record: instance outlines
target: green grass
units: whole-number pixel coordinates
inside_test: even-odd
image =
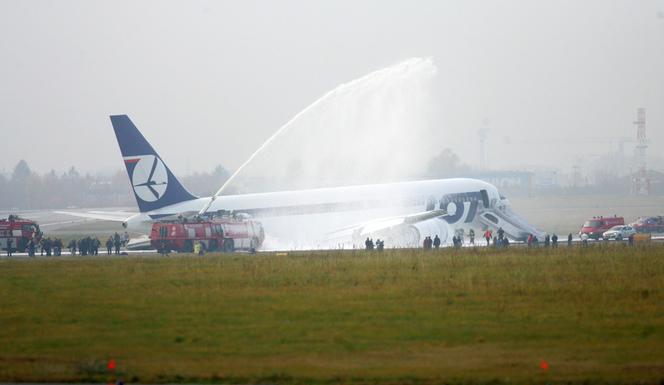
[[[394,384],[473,383],[559,383],[573,382],[658,383],[664,379],[664,247],[627,248],[618,245],[587,248],[495,251],[491,249],[430,252],[411,250],[376,252],[325,252],[247,255],[71,258],[0,261],[0,381],[107,381],[117,376],[135,382],[322,383]],[[109,373],[105,365],[110,358],[117,361],[117,373]],[[548,362],[549,370],[540,369],[541,360]]]

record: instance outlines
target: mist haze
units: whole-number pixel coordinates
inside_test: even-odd
[[[218,164],[233,171],[282,125],[319,98],[338,86],[413,57],[430,58],[438,71],[430,79],[430,106],[421,106],[431,137],[408,137],[424,133],[404,126],[403,141],[432,144],[452,149],[465,164],[479,167],[478,129],[487,126],[486,157],[490,169],[554,168],[569,172],[575,164],[586,163],[617,148],[617,142],[597,138],[634,137],[635,108],[648,109],[649,157],[656,163],[664,141],[662,107],[664,95],[664,1],[509,2],[397,2],[393,1],[277,2],[163,2],[7,1],[0,3],[0,110],[0,127],[4,142],[0,170],[9,175],[19,159],[25,159],[33,170],[44,173],[54,169],[61,173],[73,166],[82,172],[115,172],[123,167],[108,115],[128,114],[176,174],[213,170]],[[630,155],[634,144],[626,144],[624,152]],[[414,162],[426,164],[429,158]]]

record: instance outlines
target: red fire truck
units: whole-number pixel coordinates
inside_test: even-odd
[[[8,243],[11,244],[11,252],[15,251],[24,252],[28,243],[31,238],[35,237],[35,242],[39,242],[41,234],[38,224],[36,222],[13,215],[9,215],[8,219],[0,219],[0,250],[6,250]]]
[[[637,232],[642,233],[660,233],[664,232],[664,216],[652,216],[648,217],[643,217],[639,218],[633,223],[631,225]]]
[[[217,219],[182,220],[158,222],[153,224],[150,236],[151,246],[161,252],[177,251],[182,252],[193,252],[196,241],[200,243],[205,251],[217,251],[232,252],[236,250],[254,250],[261,246],[264,239],[264,231],[260,222],[240,217],[225,217]]]
[[[624,218],[615,216],[613,217],[604,217],[600,216],[598,217],[594,217],[586,221],[580,231],[578,235],[587,234],[589,238],[599,239],[604,232],[608,230],[614,226],[621,225],[625,224]]]

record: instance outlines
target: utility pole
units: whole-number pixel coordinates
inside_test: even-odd
[[[637,169],[636,173],[632,177],[632,193],[636,195],[648,195],[650,191],[650,181],[647,170],[646,155],[646,150],[648,146],[648,141],[646,135],[646,112],[645,108],[638,108],[637,113],[637,119],[634,123],[637,127],[636,143],[635,152],[635,157]]]
[[[477,133],[479,137],[480,145],[480,170],[487,170],[486,161],[486,152],[485,145],[486,139],[490,130],[489,131],[488,124],[488,119],[483,119],[483,127],[478,130]]]

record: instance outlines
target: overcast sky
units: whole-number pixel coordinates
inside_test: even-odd
[[[521,168],[536,165],[555,165],[565,168],[581,154],[592,156],[611,149],[611,144],[597,139],[636,135],[632,124],[638,107],[647,107],[650,154],[663,152],[664,137],[664,1],[384,1],[20,1],[0,0],[0,121],[1,145],[0,170],[10,171],[19,159],[25,159],[35,171],[63,170],[71,166],[87,171],[122,169],[119,150],[107,115],[128,113],[175,173],[213,169],[219,163],[230,169],[237,167],[272,133],[323,94],[343,83],[412,57],[431,57],[438,71],[432,79],[434,106],[432,113],[441,148],[450,147],[472,166],[479,163],[477,131],[485,120],[489,121],[488,160],[494,168]]]

